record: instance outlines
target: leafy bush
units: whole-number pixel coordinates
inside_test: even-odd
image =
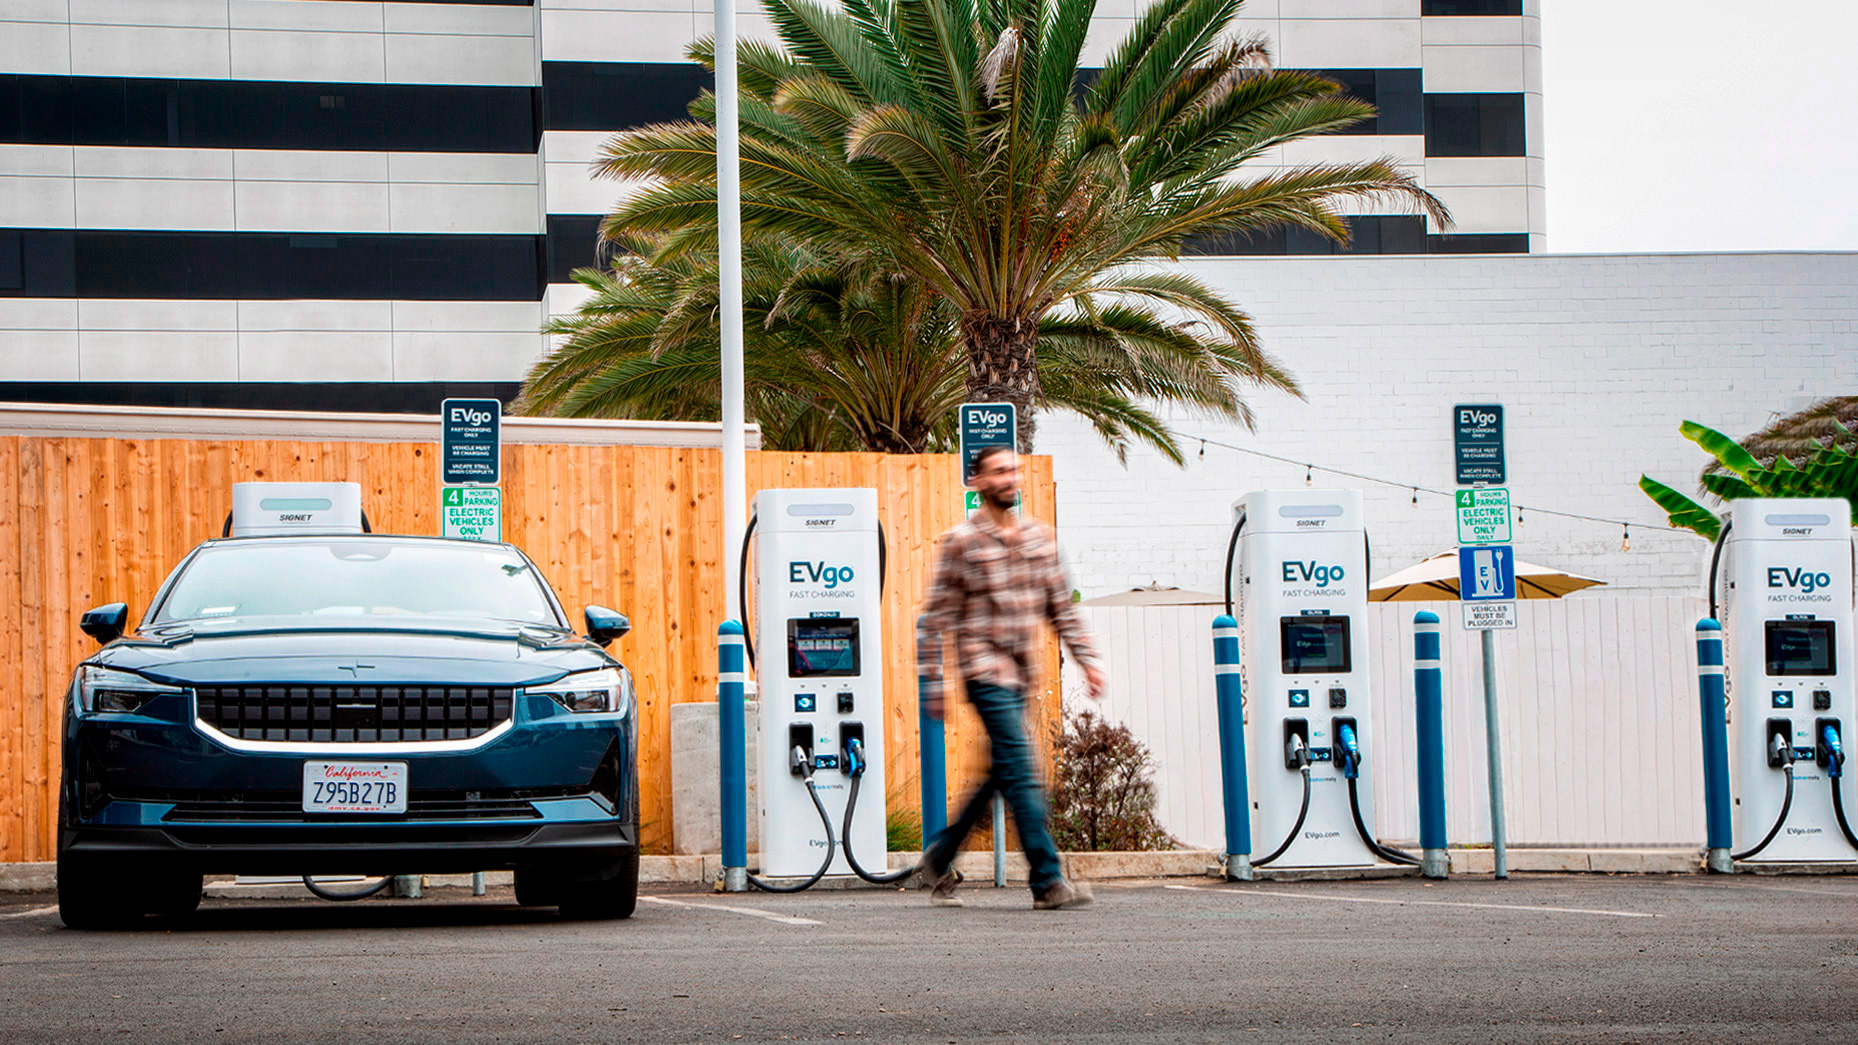
[[[893,795],[888,805],[886,820],[887,847],[890,852],[920,852],[923,847],[921,814],[909,804],[910,799],[900,795]]]
[[[1088,709],[1065,723],[1056,737],[1057,772],[1052,791],[1052,835],[1060,851],[1151,850],[1177,848],[1177,842],[1161,827],[1155,817],[1156,791],[1150,775],[1153,761],[1145,748],[1124,725],[1112,725]]]
[[[1782,421],[1787,423],[1811,414],[1817,426],[1800,432],[1771,426],[1742,443],[1706,426],[1686,420],[1681,427],[1682,434],[1715,458],[1699,479],[1703,490],[1722,501],[1758,497],[1844,497],[1858,510],[1858,456],[1853,433],[1835,413],[1825,413],[1844,401],[1830,399],[1813,410]],[[1671,527],[1688,529],[1713,542],[1721,532],[1722,522],[1716,513],[1687,494],[1645,475],[1638,485],[1667,515]],[[1751,451],[1756,450],[1767,449],[1765,456]]]

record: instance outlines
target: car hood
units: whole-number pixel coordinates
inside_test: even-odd
[[[568,673],[617,665],[600,647],[567,631],[499,621],[453,620],[442,622],[321,621],[292,618],[223,620],[156,627],[108,645],[87,662],[136,672],[154,681],[181,685],[274,682],[380,685],[448,683],[520,687],[551,682]]]

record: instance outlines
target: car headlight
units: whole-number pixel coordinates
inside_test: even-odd
[[[182,688],[155,683],[129,672],[92,665],[82,665],[79,670],[78,685],[80,709],[87,712],[134,712],[158,695],[185,693]]]
[[[633,687],[629,672],[622,668],[607,668],[571,674],[551,683],[531,688],[530,692],[546,694],[569,711],[587,713],[624,713],[630,711],[633,701]]]

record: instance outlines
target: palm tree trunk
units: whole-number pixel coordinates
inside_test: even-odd
[[[1032,451],[1036,426],[1034,403],[1039,398],[1040,387],[1035,355],[1039,327],[1034,320],[1010,319],[979,311],[965,316],[961,324],[968,352],[969,369],[967,385],[969,402],[1009,402],[1015,405],[1018,422],[1018,451],[1024,454]]]

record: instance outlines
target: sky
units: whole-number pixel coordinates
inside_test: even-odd
[[[1672,251],[1858,250],[1858,0],[1541,0],[1548,248],[1553,253]]]

